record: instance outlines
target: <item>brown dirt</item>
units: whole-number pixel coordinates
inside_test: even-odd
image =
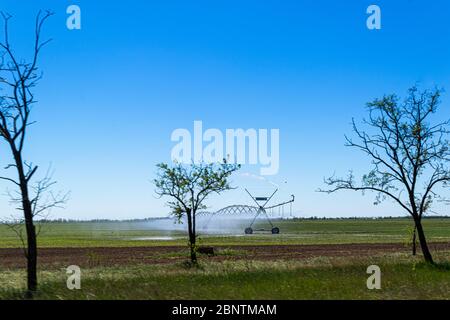
[[[88,267],[129,265],[136,264],[163,264],[186,260],[188,256],[186,248],[178,246],[156,247],[127,247],[83,248],[43,248],[39,250],[39,266],[48,268],[52,267],[57,268],[75,265]],[[335,257],[370,256],[385,253],[408,253],[411,249],[402,244],[328,244],[324,245],[281,245],[259,246],[219,246],[214,248],[219,255],[209,257],[201,255],[199,259],[207,259],[213,261],[221,261],[227,259],[270,260],[277,260],[281,259],[298,260],[315,257]],[[8,249],[2,248],[0,252],[0,268],[25,268],[25,258],[21,249]],[[450,250],[450,243],[432,243],[429,248],[434,251]],[[232,249],[232,255],[219,254],[225,249]]]

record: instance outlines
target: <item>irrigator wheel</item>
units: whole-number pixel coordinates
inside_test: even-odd
[[[245,234],[252,234],[253,233],[253,229],[250,227],[249,227],[245,229]]]
[[[279,234],[280,232],[279,228],[277,227],[275,227],[271,229],[273,235],[274,234]]]

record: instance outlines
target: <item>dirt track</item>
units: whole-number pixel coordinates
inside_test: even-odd
[[[163,264],[186,260],[187,252],[185,247],[175,246],[161,247],[89,248],[42,248],[39,252],[39,265],[58,268],[74,264],[87,267],[138,264]],[[219,255],[212,257],[201,256],[201,259],[206,259],[214,261],[219,261],[227,259],[245,259],[268,260],[284,259],[297,260],[320,256],[331,257],[370,256],[376,254],[399,252],[407,253],[410,249],[401,244],[331,244],[329,245],[287,245],[265,246],[248,246],[214,247]],[[25,260],[22,249],[0,249],[0,267],[7,268],[18,268],[25,267]],[[434,243],[429,245],[433,251],[450,250],[450,243]],[[221,250],[225,254],[224,249],[232,249],[232,255],[220,254]]]

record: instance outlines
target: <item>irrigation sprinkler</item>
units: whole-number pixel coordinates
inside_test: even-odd
[[[271,226],[271,234],[280,234],[280,229],[273,224],[266,210],[272,210],[279,207],[282,207],[287,204],[295,202],[295,196],[291,195],[292,199],[287,201],[270,206],[267,206],[270,201],[277,192],[279,190],[277,189],[268,197],[262,196],[264,197],[256,197],[251,194],[246,188],[245,190],[249,196],[250,196],[257,206],[258,210],[257,210],[255,215],[249,226],[245,230],[245,234],[253,234],[254,231],[266,231],[265,229],[261,229],[253,230],[252,227],[258,217],[262,215],[264,216]]]
[[[246,188],[245,190],[252,199],[255,202],[256,206],[244,205],[234,205],[228,206],[219,210],[215,212],[202,212],[198,214],[203,215],[209,215],[209,218],[203,228],[206,229],[208,225],[214,216],[219,215],[225,215],[229,216],[238,215],[240,216],[245,215],[249,215],[253,217],[251,222],[249,226],[244,230],[245,234],[252,234],[256,231],[268,231],[264,229],[254,229],[252,228],[256,220],[261,216],[266,218],[270,225],[272,234],[280,234],[280,229],[274,225],[272,221],[269,216],[268,212],[273,212],[275,208],[282,209],[284,215],[284,206],[291,203],[290,210],[291,210],[290,214],[292,215],[292,204],[295,199],[294,195],[291,195],[291,199],[287,201],[272,205],[268,205],[273,196],[278,192],[278,188],[269,196],[253,196]]]

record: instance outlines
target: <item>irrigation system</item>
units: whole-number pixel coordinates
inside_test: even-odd
[[[295,200],[295,196],[291,195],[292,199],[272,205],[269,205],[270,201],[278,191],[278,188],[269,196],[254,196],[245,188],[246,192],[251,198],[256,205],[231,205],[214,212],[201,212],[200,215],[209,215],[210,217],[204,226],[206,228],[211,219],[216,216],[248,216],[253,217],[249,225],[244,230],[245,234],[252,234],[256,231],[260,232],[269,231],[273,234],[279,234],[280,231],[279,227],[275,226],[270,218],[269,213],[273,213],[278,207],[284,214],[284,207],[290,204],[290,213],[292,216],[292,204]],[[259,218],[265,218],[272,228],[270,230],[262,229],[253,229],[254,223]]]

